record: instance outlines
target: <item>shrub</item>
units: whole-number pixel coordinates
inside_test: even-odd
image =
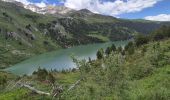
[[[46,80],[46,78],[48,75],[48,71],[45,69],[43,69],[39,68],[37,72],[36,72],[38,80],[42,81],[45,80]],[[34,73],[35,75],[35,72]]]
[[[97,59],[102,59],[104,57],[103,53],[103,49],[99,49],[101,50],[98,50],[96,56],[97,54]]]
[[[147,47],[145,46],[143,46],[142,49],[141,54],[142,52],[143,57],[147,51]]]
[[[116,51],[116,47],[115,44],[112,44],[111,49],[110,47],[111,51],[115,52],[113,51]]]
[[[2,75],[4,76],[0,75],[0,87],[2,85],[3,86],[7,83],[6,76]]]
[[[55,78],[52,73],[49,73],[48,75],[48,79],[53,85],[55,82]]]
[[[161,49],[160,47],[160,43],[155,43],[157,44],[154,44],[149,53],[149,57],[148,57],[151,64],[152,65],[156,67],[164,66],[167,62],[166,62],[164,53]]]
[[[106,51],[105,49],[105,54],[108,55],[110,54],[112,50],[111,49],[110,47],[107,47]]]
[[[139,35],[135,37],[135,42],[137,47],[142,46],[140,45],[147,44],[149,41],[149,37],[144,35]]]
[[[129,42],[125,47],[125,51],[129,52],[127,53],[131,55],[134,54],[135,50],[134,43],[133,42]]]
[[[162,27],[152,33],[151,35],[153,39],[153,40],[157,41],[163,39],[167,37],[170,37],[170,27],[169,27],[165,25],[162,26]]]
[[[117,51],[121,53],[123,49],[122,48],[120,45],[117,49]]]

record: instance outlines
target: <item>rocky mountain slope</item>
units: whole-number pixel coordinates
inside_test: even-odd
[[[7,3],[0,1],[0,56],[0,67],[5,67],[18,62],[36,54],[49,51],[55,50],[60,47],[58,44],[53,41],[52,41],[50,37],[46,37],[44,33],[41,32],[37,27],[38,22],[44,22],[44,23],[52,20],[52,18],[50,17],[42,16],[32,12],[14,4],[8,3]]]

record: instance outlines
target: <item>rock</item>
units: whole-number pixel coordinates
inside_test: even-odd
[[[7,32],[7,37],[11,37],[15,39],[16,40],[18,40],[19,35],[15,32]]]

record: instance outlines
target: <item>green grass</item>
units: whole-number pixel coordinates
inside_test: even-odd
[[[28,90],[26,89],[16,89],[18,90],[11,91],[7,93],[1,93],[0,96],[0,100],[16,100],[20,99],[20,100],[25,98],[26,96],[27,94],[28,96]]]
[[[108,37],[102,35],[96,34],[89,34],[88,36],[92,37],[97,38],[105,42],[106,42],[110,41]]]
[[[132,86],[130,89],[129,93],[130,97],[130,99],[137,100],[168,100],[170,97],[170,89],[169,91],[170,86],[169,81],[170,83],[170,77],[169,79],[170,72],[169,74],[170,70],[170,65],[166,66],[165,66],[161,68],[156,69],[153,74],[148,77],[144,78],[140,80],[136,80],[131,82],[131,86]]]

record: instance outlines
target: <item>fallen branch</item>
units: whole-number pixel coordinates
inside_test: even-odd
[[[73,89],[80,83],[83,78],[80,79],[70,86],[66,92],[68,92]],[[63,97],[65,95],[63,94],[60,96]],[[52,100],[53,100],[53,99],[52,98]]]
[[[24,84],[20,82],[20,83],[17,84],[20,85],[22,87],[28,88],[30,90],[40,95],[44,95],[51,96],[54,98],[55,97],[60,93],[63,91],[62,87],[53,85],[53,88],[51,93],[46,92],[42,91],[39,90],[35,88],[30,86],[31,85]]]
[[[77,81],[72,85],[71,85],[67,91],[69,91],[75,88],[75,86],[76,86],[80,83],[82,79],[80,79]]]
[[[50,96],[52,94],[45,92],[41,91],[36,89],[35,88],[25,84],[19,83],[20,86],[23,87],[27,88],[32,91],[36,93],[41,95],[45,95]]]

